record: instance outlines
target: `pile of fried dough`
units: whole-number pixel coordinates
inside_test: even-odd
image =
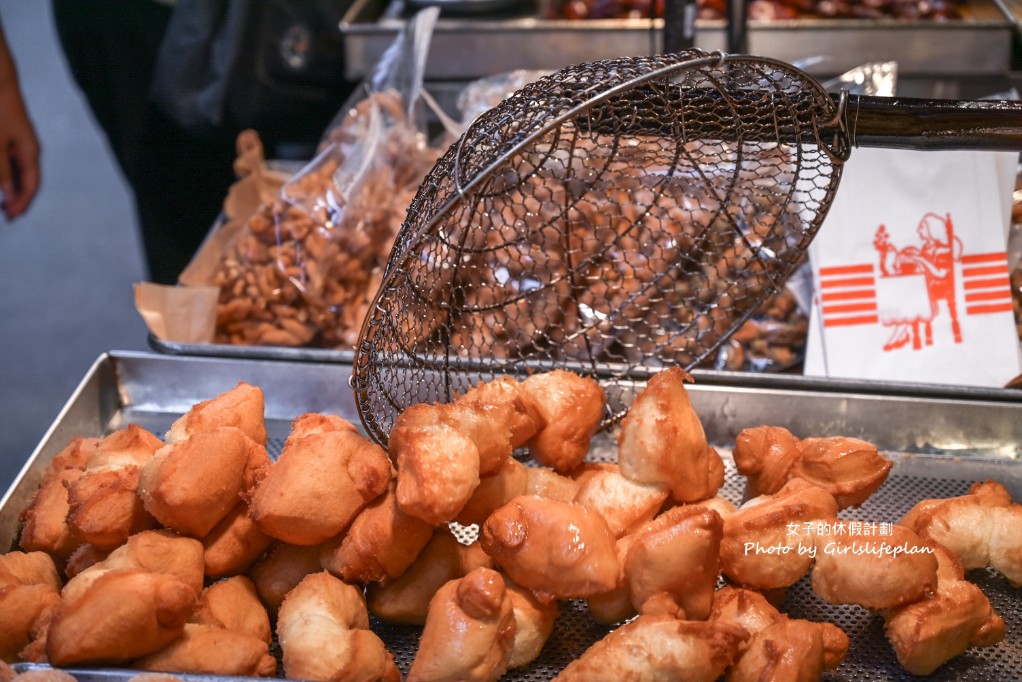
[[[605,393],[596,381],[562,370],[481,383],[448,404],[416,404],[399,415],[386,450],[364,437],[354,425],[332,414],[304,414],[295,421],[278,459],[268,456],[262,391],[246,383],[197,405],[175,422],[162,440],[134,424],[101,438],[76,438],[53,460],[23,520],[20,549],[0,556],[0,660],[47,663],[56,668],[103,666],[179,673],[285,677],[309,680],[399,680],[402,675],[386,645],[370,627],[370,617],[423,628],[407,680],[494,680],[537,659],[555,628],[562,600],[584,600],[594,622],[619,625],[565,667],[556,679],[810,680],[841,665],[850,641],[836,625],[788,617],[777,608],[786,590],[808,574],[816,596],[830,604],[855,604],[883,616],[889,641],[905,670],[926,675],[971,646],[992,646],[1004,636],[1004,624],[980,589],[964,578],[966,569],[993,566],[1015,586],[1022,581],[1022,509],[998,482],[979,482],[963,497],[920,501],[898,524],[840,520],[839,510],[860,505],[884,483],[893,464],[868,442],[846,437],[799,438],[781,427],[759,426],[741,431],[733,450],[734,463],[747,482],[747,501],[739,507],[716,495],[724,482],[724,461],[708,442],[679,369],[666,369],[649,380],[619,427],[617,463],[586,461],[604,410]],[[451,527],[479,527],[475,542],[461,543]]]

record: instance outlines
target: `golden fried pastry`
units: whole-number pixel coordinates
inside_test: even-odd
[[[689,620],[703,620],[709,615],[716,583],[720,572],[719,551],[724,525],[718,514],[710,509],[686,505],[670,509],[621,540],[623,585],[636,612],[646,613],[645,603],[666,592]]]
[[[475,446],[479,459],[479,476],[484,477],[496,473],[511,455],[514,449],[511,440],[511,427],[501,410],[476,401],[466,401],[442,405],[430,406],[437,410],[440,423],[448,425],[471,440]]]
[[[801,455],[799,439],[783,427],[762,425],[743,429],[737,436],[732,453],[737,470],[747,478],[745,496],[750,499],[765,494],[774,494],[788,481],[791,468]]]
[[[885,482],[894,463],[878,453],[876,446],[860,439],[844,437],[827,437],[823,438],[806,438],[801,441],[801,455],[790,470],[790,477],[800,477],[825,489],[833,495],[841,509],[860,505]]]
[[[275,616],[287,593],[301,582],[307,575],[321,571],[320,558],[321,547],[292,545],[286,543],[276,542],[253,565],[247,575],[252,580],[260,599],[271,614]]]
[[[244,576],[235,576],[210,585],[204,589],[189,620],[190,623],[213,626],[248,635],[261,640],[267,644],[271,643],[272,633],[269,617],[256,592],[254,585],[250,579]]]
[[[391,477],[391,464],[384,450],[362,436],[347,430],[318,433],[288,441],[277,461],[267,468],[265,477],[256,486],[249,501],[249,514],[259,527],[270,536],[291,544],[312,545],[323,543],[343,531],[366,505],[386,490]]]
[[[203,549],[201,543],[194,539],[180,536],[168,530],[153,530],[140,533],[129,538],[126,544],[114,550],[101,561],[82,571],[65,585],[63,595],[87,591],[89,583],[104,573],[116,570],[135,569],[175,576],[191,588],[197,596],[201,593],[203,582]]]
[[[273,541],[272,537],[263,532],[248,514],[248,504],[240,500],[231,511],[203,538],[205,572],[208,577],[215,578],[241,573],[260,557]]]
[[[373,584],[368,587],[367,596],[369,610],[378,617],[391,622],[414,625],[424,625],[430,601],[439,589],[447,582],[462,577],[476,568],[482,567],[493,568],[493,561],[482,549],[478,540],[469,545],[461,544],[446,525],[437,529],[418,557],[401,576],[384,584]]]
[[[549,372],[534,374],[523,381],[522,385],[542,424],[537,432],[527,443],[530,453],[538,463],[552,468],[559,473],[567,473],[575,469],[584,459],[589,451],[591,438],[598,428],[603,417],[606,400],[605,391],[593,378],[580,376],[565,370],[555,370]]]
[[[818,536],[816,542],[816,561],[812,574],[812,586],[818,596],[831,604],[857,604],[867,609],[880,610],[892,608],[919,600],[937,586],[937,562],[932,549],[917,534],[901,526],[893,526],[889,535],[865,535],[857,533],[849,521],[836,521],[831,525],[829,534]]]
[[[1011,495],[1002,484],[992,481],[974,483],[966,495],[951,498],[923,500],[914,506],[900,523],[918,533],[922,538],[941,544],[959,558],[965,570],[984,567],[990,565],[1003,574],[1014,587],[1022,584],[1022,505],[1012,502]]]
[[[288,439],[293,440],[310,435],[335,431],[349,431],[358,434],[358,427],[337,415],[321,413],[306,413],[293,420]]]
[[[733,514],[737,511],[737,507],[733,503],[726,499],[721,497],[714,497],[696,503],[692,503],[688,506],[697,506],[717,512],[721,519],[725,519]]]
[[[668,491],[666,485],[640,483],[627,478],[620,473],[617,466],[611,465],[594,471],[580,479],[580,486],[574,501],[599,513],[603,516],[615,538],[619,538],[635,527],[652,519],[667,499]]]
[[[913,675],[928,675],[946,662],[973,646],[991,646],[1002,640],[1005,632],[1005,623],[993,610],[987,598],[977,586],[965,580],[962,564],[950,551],[939,545],[932,545],[938,565],[937,590],[918,601],[898,607],[884,614],[886,634],[894,649],[900,664]]]
[[[486,568],[477,568],[462,578],[451,581],[442,586],[431,601],[417,652],[406,678],[407,682],[439,681],[460,682],[485,682],[498,679],[507,670],[515,631],[515,619],[511,600],[507,593],[505,582],[498,572]]]
[[[64,574],[69,579],[88,568],[105,559],[114,550],[102,550],[92,545],[85,544],[79,546],[68,558],[64,568]]]
[[[752,636],[740,650],[738,662],[729,670],[727,680],[737,682],[748,680],[786,682],[790,680],[818,680],[824,670],[834,670],[841,664],[849,646],[849,639],[842,630],[833,624],[790,619],[772,606],[762,594],[748,590],[726,586],[715,592],[710,620],[732,622],[743,627]]]
[[[62,670],[50,668],[51,669],[35,669],[27,670],[16,677],[19,682],[77,682],[77,678],[72,674]]]
[[[62,561],[67,559],[82,542],[73,532],[67,522],[67,515],[70,508],[67,487],[82,476],[82,469],[66,468],[47,477],[29,505],[21,514],[22,528],[19,544],[25,551],[44,551]]]
[[[165,436],[165,440],[169,444],[197,434],[213,431],[221,427],[236,427],[258,444],[265,447],[267,442],[267,435],[264,418],[264,397],[261,389],[240,381],[237,386],[208,400],[196,404],[185,414],[175,421]]]
[[[482,524],[494,510],[518,496],[527,494],[528,482],[528,467],[512,457],[506,457],[503,464],[496,472],[482,478],[470,497],[454,520],[462,525]]]
[[[132,663],[132,667],[143,670],[169,671],[187,674],[200,674],[242,676],[273,676],[276,671],[276,661],[270,653],[267,642],[248,634],[210,625],[189,623],[184,626],[182,634],[166,646],[156,652],[140,658]]]
[[[153,672],[141,672],[129,679],[128,682],[182,682],[181,678],[169,673]]]
[[[365,583],[382,581],[399,577],[416,558],[433,535],[433,526],[418,518],[402,512],[397,503],[396,486],[392,481],[387,491],[362,510],[342,536],[325,544],[320,555],[320,562],[323,568],[351,583]]]
[[[669,615],[643,615],[614,630],[590,647],[577,659],[573,661],[554,679],[560,682],[584,681],[589,682],[632,680],[651,680],[674,679],[692,682],[717,680],[737,657],[740,645],[749,637],[744,629],[734,623],[679,620]]]
[[[84,470],[95,451],[101,439],[92,437],[74,437],[51,461],[44,475],[44,480],[50,480],[62,472],[69,469]]]
[[[494,421],[508,425],[510,442],[513,449],[521,448],[534,436],[544,423],[530,395],[524,388],[521,382],[510,376],[501,376],[489,382],[481,383],[471,388],[454,401],[460,405],[475,403],[484,406],[493,416]]]
[[[539,467],[527,467],[527,488],[524,494],[538,496],[543,498],[567,502],[573,501],[578,492],[579,484],[574,478],[559,474],[550,469]]]
[[[540,599],[586,597],[609,591],[617,585],[620,569],[612,534],[603,517],[579,504],[547,500],[534,496],[520,496],[498,509],[483,524],[480,541],[483,549],[514,582],[533,591]]]
[[[508,662],[508,669],[523,667],[538,658],[553,629],[559,610],[556,602],[542,603],[531,592],[505,579],[505,586],[511,603],[515,624],[515,632]]]
[[[136,569],[122,569],[103,572],[84,589],[71,593],[67,587],[53,614],[46,640],[46,655],[50,663],[56,666],[93,665],[124,663],[159,650],[181,635],[198,595],[189,585],[172,575]],[[87,570],[70,582],[67,586],[87,575]]]
[[[58,593],[62,586],[56,565],[51,557],[44,552],[29,552],[13,551],[0,556],[0,588],[10,584],[40,584],[48,586]]]
[[[405,513],[415,516],[433,525],[439,525],[453,520],[465,505],[479,483],[479,453],[473,441],[456,429],[444,423],[424,424],[419,417],[420,413],[433,408],[427,405],[415,405],[405,410],[398,418],[389,440],[390,453],[397,467],[397,503]]]
[[[11,682],[18,674],[11,666],[4,661],[0,659],[0,682]]]
[[[46,553],[13,551],[0,556],[0,661],[17,661],[20,653],[33,642],[45,627],[60,598],[61,583],[54,560]]]
[[[98,443],[81,476],[67,485],[68,507],[67,522],[71,530],[81,542],[92,544],[102,549],[111,549],[123,543],[130,535],[156,526],[156,522],[144,507],[136,492],[142,469],[163,445],[162,441],[138,425],[132,424],[105,437]]]
[[[826,664],[826,653],[823,627],[829,626],[844,636],[843,632],[829,623],[823,624],[800,619],[780,618],[753,635],[734,666],[727,673],[727,682],[787,682],[820,680],[825,670],[834,669]],[[848,642],[846,635],[843,643],[846,650]]]
[[[815,551],[814,529],[836,521],[837,503],[829,492],[800,479],[792,479],[775,494],[757,497],[745,503],[733,514],[724,519],[720,555],[722,572],[735,584],[753,589],[765,590],[788,587],[805,575],[813,564]]]
[[[368,613],[360,591],[326,572],[309,574],[287,595],[278,613],[277,634],[283,657],[284,674],[287,678],[320,681],[350,679],[396,681],[400,679],[400,673],[382,641],[369,628]]]
[[[622,422],[618,442],[618,454],[621,473],[630,479],[644,483],[668,485],[673,499],[679,502],[695,502],[715,496],[724,479],[723,463],[719,455],[708,443],[701,423],[691,403],[684,385],[691,377],[679,368],[673,367],[655,374],[636,398]]]
[[[143,468],[138,488],[138,493],[148,511],[164,525],[184,534],[200,538],[205,537],[237,504],[245,488],[245,474],[252,456],[251,451],[264,449],[236,427],[222,427],[210,431],[200,432],[162,447]]]

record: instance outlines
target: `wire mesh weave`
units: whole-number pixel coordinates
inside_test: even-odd
[[[772,60],[689,51],[676,54],[602,61],[566,68],[523,88],[478,118],[433,168],[411,204],[356,349],[353,385],[360,414],[371,436],[384,444],[398,413],[418,402],[447,402],[474,383],[500,375],[564,368],[597,377],[609,392],[605,426],[624,414],[618,383],[672,364],[688,368],[710,355],[762,301],[776,292],[802,257],[834,197],[848,141],[834,125],[837,103],[816,83],[795,68]]]

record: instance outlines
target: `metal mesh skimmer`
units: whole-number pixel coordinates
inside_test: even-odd
[[[566,68],[523,88],[478,118],[429,173],[410,206],[356,348],[353,385],[360,414],[370,436],[384,444],[398,413],[417,402],[447,402],[479,380],[563,367],[599,378],[609,394],[605,426],[624,414],[620,381],[644,378],[663,366],[691,367],[709,356],[764,300],[775,293],[799,263],[830,206],[854,138],[844,120],[851,111],[846,97],[838,101],[804,73],[786,64],[757,57],[713,55],[694,50],[675,54],[602,61]],[[870,109],[856,103],[854,122],[869,119]]]

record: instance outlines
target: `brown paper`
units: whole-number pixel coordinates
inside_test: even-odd
[[[214,342],[219,289],[215,284],[215,273],[222,256],[236,235],[241,231],[249,217],[264,204],[275,199],[289,176],[285,173],[269,169],[264,161],[262,145],[253,131],[244,131],[238,138],[238,158],[233,166],[240,179],[231,186],[224,201],[224,220],[215,225],[189,264],[179,277],[179,286],[166,286],[146,282],[135,285],[135,306],[152,334],[161,340],[174,343],[209,344]]]
[[[214,338],[219,291],[218,287],[191,287],[163,285],[146,282],[135,284],[134,291],[136,308],[155,337],[163,341],[186,344],[211,344]]]

